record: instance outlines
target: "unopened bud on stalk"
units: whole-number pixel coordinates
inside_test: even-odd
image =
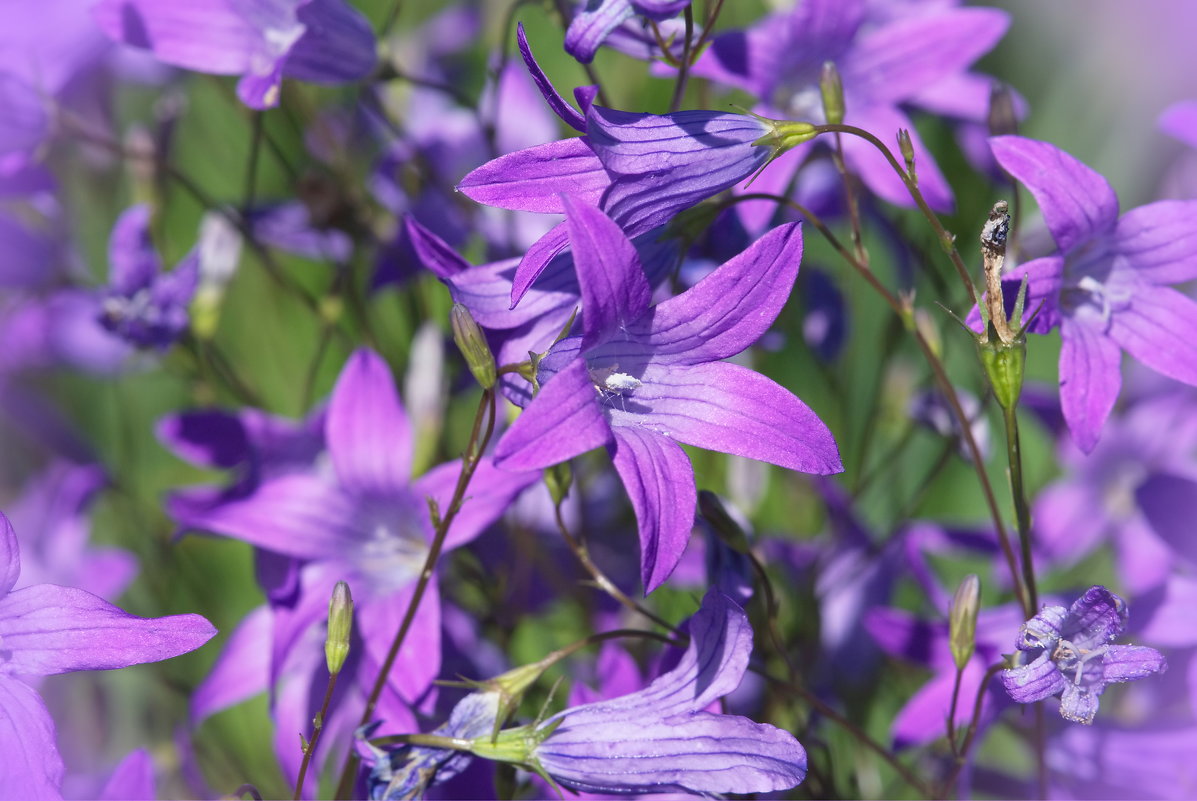
[[[974,652],[975,644],[976,626],[979,612],[980,586],[979,578],[974,574],[970,574],[962,580],[949,605],[949,619],[950,647],[954,662],[958,669],[962,671]]]
[[[337,675],[342,668],[349,652],[354,605],[348,584],[344,581],[337,581],[330,599],[325,647],[326,661],[330,675]]]
[[[991,89],[987,119],[987,127],[991,136],[1014,135],[1018,134],[1018,121],[1012,91],[1009,86],[996,81]]]
[[[910,177],[917,182],[917,176],[915,168],[915,156],[910,135],[908,129],[899,129],[897,136],[899,148],[905,163],[906,170]]]
[[[482,331],[466,307],[459,303],[454,303],[451,312],[451,326],[455,343],[463,355],[471,372],[480,385],[485,389],[493,389],[497,378],[495,363],[491,350]]]
[[[820,79],[820,90],[825,118],[828,124],[842,124],[845,113],[845,107],[842,80],[834,63],[826,60],[823,64]]]
[[[549,492],[555,506],[559,506],[564,500],[568,494],[572,479],[572,470],[568,461],[549,467],[544,472],[544,479]]]

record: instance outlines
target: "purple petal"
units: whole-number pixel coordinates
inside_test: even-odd
[[[197,725],[209,716],[248,699],[267,690],[270,680],[271,643],[273,628],[273,615],[268,605],[262,605],[253,610],[237,625],[209,674],[192,695],[190,708],[192,720]]]
[[[371,26],[364,16],[344,0],[311,0],[298,6],[296,14],[298,21],[307,29],[286,54],[282,67],[283,74],[288,77],[315,83],[330,84],[350,82],[365,78],[375,67],[377,47]]]
[[[634,392],[633,401],[648,406],[646,414],[626,413],[627,419],[670,438],[697,447],[757,459],[802,472],[824,475],[841,472],[843,468],[833,436],[816,414],[789,391],[759,373],[729,362],[717,362],[683,367],[650,365],[641,376],[642,386]],[[622,423],[625,415],[617,408],[612,411],[614,425]]]
[[[154,801],[157,797],[154,773],[154,764],[149,752],[145,748],[133,750],[118,764],[99,794],[100,801]]]
[[[213,410],[199,410],[176,413],[162,418],[154,429],[159,441],[173,453],[195,465],[216,468],[231,468],[246,461],[250,455],[250,445],[246,429],[239,417],[228,412]]]
[[[1071,686],[1051,659],[1049,653],[1045,651],[1029,664],[1010,670],[1002,670],[999,675],[1010,697],[1018,703],[1029,703],[1042,700],[1058,693],[1067,686]]]
[[[583,5],[571,21],[565,35],[564,49],[582,63],[590,63],[599,47],[611,32],[623,22],[632,16],[634,12],[628,0],[603,0],[597,4],[591,3]]]
[[[671,364],[691,364],[722,359],[739,353],[756,341],[768,330],[788,299],[796,277],[804,248],[800,224],[790,223],[773,229],[747,249],[708,275],[687,291],[655,306],[644,320],[629,331],[651,346],[654,355]],[[591,307],[586,303],[587,316]]]
[[[1070,683],[1065,683],[1061,697],[1060,708],[1060,713],[1063,718],[1070,721],[1088,725],[1092,723],[1098,710],[1100,687],[1096,693],[1089,688]]]
[[[0,675],[0,751],[4,756],[0,761],[0,797],[12,799],[62,799],[60,789],[64,772],[64,766],[56,745],[54,723],[38,692],[19,680],[6,675]]]
[[[103,670],[162,660],[195,650],[216,634],[215,628],[201,616],[192,614],[157,618],[141,618],[127,613],[95,596],[80,590],[43,584],[12,592],[0,602],[0,637],[11,654],[7,667],[11,672],[22,675],[48,675],[78,670]]]
[[[1100,321],[1094,315],[1084,316],[1064,317],[1061,323],[1062,344],[1059,362],[1061,408],[1074,441],[1083,452],[1088,453],[1095,447],[1103,426],[1113,407],[1121,387],[1120,350],[1111,338],[1103,334]]]
[[[1131,289],[1128,304],[1110,314],[1109,337],[1138,361],[1164,375],[1191,385],[1197,385],[1197,303],[1176,290],[1166,287],[1138,285]]]
[[[1193,100],[1179,102],[1167,108],[1162,114],[1159,120],[1159,126],[1161,130],[1187,144],[1192,147],[1197,148],[1197,101]]]
[[[564,213],[563,194],[596,206],[611,180],[601,162],[584,138],[575,137],[544,144],[507,154],[486,163],[467,174],[457,185],[457,190],[476,202],[501,208],[540,213]]]
[[[547,468],[609,442],[612,436],[610,427],[603,415],[597,400],[596,390],[583,359],[576,359],[554,376],[540,391],[499,442],[495,450],[495,465],[506,470],[529,470]]]
[[[518,265],[513,278],[511,293],[511,308],[515,307],[528,291],[533,283],[553,262],[553,260],[568,249],[568,230],[564,222],[553,227],[530,247]]]
[[[32,227],[7,213],[0,212],[0,247],[4,248],[5,258],[0,267],[0,287],[29,290],[45,286],[56,278],[59,272],[59,263],[62,258],[60,237],[56,232],[40,230]]]
[[[515,472],[495,468],[491,459],[483,459],[477,466],[460,510],[451,525],[444,544],[445,549],[458,547],[471,541],[500,518],[518,494],[541,478],[539,472]],[[461,460],[455,460],[432,469],[413,483],[413,493],[422,498],[427,497],[435,499],[442,511],[448,509],[461,471]]]
[[[999,41],[1009,25],[1009,14],[995,9],[976,8],[944,11],[938,14],[910,17],[887,25],[857,38],[848,54],[839,65],[850,107],[853,99],[859,96],[864,104],[901,103],[941,80],[964,70]]]
[[[563,199],[567,215],[566,223],[585,310],[583,340],[580,348],[584,351],[609,340],[644,314],[651,301],[651,292],[638,256],[631,243],[615,223],[596,207],[577,202],[566,195]]]
[[[953,193],[930,151],[924,144],[910,119],[894,105],[873,105],[854,109],[849,103],[845,117],[845,123],[858,126],[874,134],[902,164],[902,159],[897,149],[896,138],[899,128],[909,132],[915,156],[919,188],[930,206],[937,211],[950,212],[953,208]],[[853,172],[859,175],[864,183],[883,200],[901,206],[913,206],[914,202],[901,179],[885,157],[869,142],[854,136],[846,136],[842,139],[845,160]]]
[[[955,679],[955,669],[946,653],[946,643],[943,643],[947,665],[938,672],[908,700],[894,719],[892,733],[895,748],[903,748],[926,744],[944,736],[951,703],[952,691]],[[966,728],[972,718],[975,699],[986,671],[980,660],[975,657],[966,664],[961,681],[955,721],[958,728]],[[996,711],[992,694],[986,690],[983,697],[979,728],[983,728],[994,716]]]
[[[1070,641],[1079,649],[1086,651],[1095,649],[1110,642],[1125,630],[1128,614],[1125,601],[1102,586],[1092,586],[1071,605],[1066,620],[1060,631],[1061,637]]]
[[[1041,491],[1034,503],[1034,543],[1038,551],[1047,557],[1052,564],[1065,565],[1074,563],[1090,552],[1109,532],[1109,522],[1099,490],[1082,481],[1065,481],[1050,485]]]
[[[1157,600],[1155,605],[1146,612],[1147,621],[1138,632],[1138,636],[1147,641],[1173,648],[1190,648],[1197,645],[1197,626],[1192,625],[1193,611],[1197,606],[1197,578],[1177,573],[1168,576],[1160,591],[1152,594]],[[1144,599],[1139,599],[1140,609],[1136,609],[1136,617],[1142,621],[1140,608]]]
[[[150,207],[143,204],[131,207],[120,215],[111,233],[108,248],[110,285],[119,293],[131,295],[142,289],[151,285],[163,267],[150,237]]]
[[[358,510],[353,498],[329,481],[313,475],[294,474],[263,483],[251,496],[208,508],[190,510],[190,515],[179,520],[181,525],[237,538],[278,553],[302,559],[334,558],[342,554],[347,546],[360,537],[354,523]]]
[[[1031,192],[1060,251],[1066,254],[1086,241],[1113,229],[1118,215],[1118,200],[1108,183],[1102,176],[1070,155],[1048,143],[1015,136],[1003,136],[990,138],[991,148],[999,164]]]
[[[1187,477],[1163,473],[1153,473],[1135,489],[1135,499],[1153,530],[1170,545],[1177,554],[1197,564],[1197,539],[1193,533],[1193,521],[1197,519],[1197,482]]]
[[[19,578],[21,565],[19,544],[14,530],[7,516],[0,512],[0,600],[9,593]]]
[[[612,452],[614,463],[631,500],[638,524],[641,553],[641,576],[647,596],[667,579],[681,558],[693,528],[697,496],[692,466],[684,451],[667,437],[639,427],[619,426],[613,428],[615,443]]]
[[[1107,683],[1132,681],[1166,670],[1167,664],[1163,655],[1154,648],[1142,646],[1120,645],[1111,645],[1104,654],[1102,660],[1102,680]]]
[[[136,47],[151,50],[158,59],[166,63],[207,73],[222,74],[239,74],[249,70],[253,54],[261,48],[261,33],[225,0],[191,0],[183,4],[170,0],[102,0],[93,7],[91,12],[100,29],[113,40]]]
[[[403,408],[389,367],[379,355],[369,349],[360,349],[350,356],[338,379],[331,398],[325,432],[329,451],[338,479],[350,492],[383,496],[409,484],[413,443],[409,423]]]
[[[429,584],[402,645],[388,682],[408,702],[417,702],[440,672],[442,648],[441,644],[440,603],[438,586],[435,579]],[[362,638],[374,662],[381,666],[400,626],[412,598],[415,586],[412,584],[388,596],[374,600],[359,607],[357,620],[361,628]]]
[[[440,279],[445,280],[452,278],[470,269],[471,265],[453,248],[441,238],[421,224],[410,213],[403,216],[403,225],[413,249],[420,261]]]
[[[517,44],[522,58],[539,90],[552,110],[568,125],[581,132],[585,132],[586,128],[585,120],[582,115],[565,101],[563,97],[559,94],[535,59],[528,44],[526,34],[522,23],[517,23]]]
[[[1170,284],[1186,282],[1197,278],[1197,217],[1197,201],[1166,200],[1138,207],[1126,213],[1118,220],[1114,235],[1116,255],[1125,258],[1139,279],[1156,284]]]

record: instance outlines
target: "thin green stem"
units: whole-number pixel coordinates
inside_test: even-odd
[[[1004,668],[1004,663],[996,663],[988,668],[978,687],[974,702],[973,711],[964,739],[956,756],[955,763],[951,772],[945,780],[940,791],[936,797],[948,797],[950,789],[955,783],[966,761],[978,728],[986,690],[989,684],[1000,670]]]
[[[1028,593],[1031,613],[1038,609],[1038,595],[1032,556],[1031,521],[1029,503],[1025,488],[1021,454],[1020,438],[1016,407],[1012,406],[1003,410],[1007,441],[1007,448],[1012,492],[1016,515],[1017,528],[1020,541],[1023,572],[1023,579]]]
[[[691,6],[687,5],[684,11],[685,34],[684,35],[682,56],[669,108],[671,113],[679,110],[687,85],[691,65],[692,53],[692,40],[694,29],[693,11]]]
[[[955,720],[962,680],[963,672],[963,668],[957,665],[955,672],[953,686],[947,720],[947,734],[949,745],[954,756],[958,754],[957,747],[957,733],[955,724]]]
[[[320,711],[314,719],[312,737],[305,745],[293,800],[297,801],[301,798],[307,772],[325,723],[339,673],[332,673],[329,678]]]

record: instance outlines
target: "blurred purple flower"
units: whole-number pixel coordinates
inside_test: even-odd
[[[1188,100],[1176,103],[1166,109],[1161,115],[1158,123],[1161,130],[1193,148],[1197,148],[1197,100]]]
[[[324,84],[348,83],[367,77],[376,61],[374,34],[367,20],[344,0],[117,0],[101,0],[90,10],[96,23],[110,39],[135,47],[150,50],[159,61],[199,72],[242,76],[237,89],[240,99],[252,108],[261,109],[278,105],[282,77]]]
[[[193,614],[147,619],[131,615],[83,590],[44,583],[14,590],[21,568],[18,542],[8,519],[0,513],[0,638],[4,645],[0,667],[0,773],[0,796],[11,798],[58,798],[63,775],[63,764],[57,748],[54,724],[38,692],[22,679],[81,670],[107,670],[166,659],[197,649],[217,632],[205,618]]]
[[[661,21],[677,15],[690,4],[691,0],[577,0],[577,9],[567,29],[564,44],[564,49],[582,63],[590,63],[598,49],[614,30],[634,15],[638,14],[655,21]]]
[[[540,365],[541,390],[498,444],[495,462],[506,469],[529,470],[548,467],[605,444],[632,499],[640,530],[642,583],[649,593],[666,579],[681,557],[693,525],[696,497],[693,470],[678,442],[757,459],[804,472],[827,474],[843,469],[833,437],[816,415],[790,392],[760,374],[721,360],[743,351],[763,334],[784,305],[798,270],[803,240],[797,223],[781,226],[681,295],[650,308],[650,290],[636,252],[619,227],[601,211],[565,196],[563,201],[584,307],[583,334],[559,342]]]
[[[1118,199],[1104,177],[1049,143],[1005,135],[990,140],[997,162],[1034,195],[1059,252],[1022,264],[1003,279],[1011,295],[1024,275],[1029,278],[1027,308],[1044,307],[1030,329],[1043,334],[1059,325],[1062,343],[1059,365],[1061,408],[1075,442],[1086,454],[1094,449],[1121,388],[1120,360],[1123,349],[1139,362],[1168,377],[1197,386],[1197,303],[1166,285],[1197,279],[1197,201],[1161,201],[1136,208],[1119,217]]]
[[[1094,585],[1068,608],[1048,605],[1021,627],[1017,641],[1016,667],[1002,671],[1000,677],[1011,698],[1020,703],[1032,703],[1061,693],[1060,715],[1066,719],[1085,724],[1091,724],[1098,709],[1099,697],[1108,684],[1139,679],[1167,669],[1164,657],[1152,647],[1109,644],[1125,630],[1128,614],[1125,602],[1104,587]]]

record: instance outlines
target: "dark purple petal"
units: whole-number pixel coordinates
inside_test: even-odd
[[[691,0],[631,0],[631,4],[639,14],[650,16],[656,19],[661,19],[678,14],[691,4]]]
[[[563,213],[562,196],[567,194],[583,202],[596,206],[611,181],[601,162],[584,138],[575,137],[544,144],[507,154],[486,163],[467,174],[457,185],[457,190],[476,202],[507,209],[543,213]]]
[[[0,675],[0,755],[0,797],[8,799],[62,799],[60,789],[64,772],[63,762],[57,748],[54,723],[37,691],[19,680],[6,675]]]
[[[650,346],[655,358],[673,364],[691,364],[727,358],[742,351],[761,337],[777,317],[789,296],[798,271],[803,249],[802,229],[798,223],[790,223],[773,229],[747,249],[708,275],[687,291],[655,306],[643,320],[630,329],[630,333]]]
[[[584,3],[571,21],[565,35],[564,49],[582,63],[590,63],[599,47],[611,32],[635,13],[628,0],[601,0],[599,3]]]
[[[564,196],[563,200],[567,215],[566,223],[585,311],[582,350],[586,351],[613,338],[644,314],[651,301],[651,291],[635,249],[619,227],[599,209]]]
[[[360,349],[350,356],[335,386],[330,402],[325,435],[331,459],[341,484],[351,492],[383,496],[407,486],[411,474],[412,440],[409,422],[400,400],[389,366],[379,355],[369,349]]]
[[[693,528],[697,496],[692,466],[684,451],[666,436],[638,427],[621,426],[612,428],[616,444],[611,448],[614,463],[631,500],[638,524],[641,553],[641,577],[647,595],[666,580],[681,558]]]
[[[311,0],[298,6],[296,14],[298,20],[305,28],[303,34],[288,51],[281,69],[285,76],[314,83],[331,84],[350,82],[365,78],[375,66],[377,48],[371,26],[367,19],[345,0]]]
[[[540,391],[499,442],[494,455],[495,465],[503,469],[520,471],[546,468],[605,444],[611,440],[611,429],[600,409],[595,387],[590,377],[584,360],[576,359],[554,376]]]
[[[1021,625],[1016,643],[1018,650],[1033,651],[1040,649],[1053,649],[1060,639],[1063,631],[1068,622],[1069,611],[1062,606],[1051,605],[1042,607],[1038,613]]]
[[[98,797],[102,801],[154,801],[157,797],[154,773],[154,764],[149,752],[142,748],[130,752],[117,766],[102,789]]]
[[[1110,314],[1109,337],[1139,362],[1166,376],[1191,385],[1197,385],[1197,303],[1176,290],[1167,287],[1140,285],[1131,289],[1128,303]]]
[[[108,246],[109,268],[109,284],[119,293],[131,295],[151,285],[163,267],[150,237],[150,209],[148,205],[140,204],[129,208],[120,215],[111,233]]]
[[[445,280],[452,278],[470,269],[471,265],[451,246],[440,237],[417,221],[414,216],[407,214],[403,216],[403,224],[409,240],[416,255],[424,265],[440,279]]]
[[[1050,657],[1050,653],[1044,651],[1031,663],[1014,669],[1001,671],[999,675],[1004,686],[1012,699],[1020,703],[1029,703],[1042,700],[1058,693],[1067,686],[1071,686],[1066,680]]]
[[[1031,192],[1038,204],[1045,221],[1061,252],[1067,253],[1086,241],[1112,230],[1118,215],[1118,200],[1108,183],[1102,176],[1070,155],[1048,143],[1015,136],[992,137],[990,143],[995,157],[1000,165]]]
[[[1121,387],[1120,357],[1121,352],[1117,344],[1103,333],[1101,321],[1095,315],[1064,317],[1061,323],[1062,344],[1059,363],[1061,409],[1074,441],[1083,452],[1090,453],[1096,445],[1102,428],[1114,405]]]
[[[1170,284],[1186,282],[1197,278],[1197,217],[1197,201],[1166,200],[1138,207],[1126,213],[1118,220],[1114,235],[1115,254],[1126,259],[1138,279],[1156,284]]]
[[[19,578],[21,565],[19,544],[14,530],[7,516],[0,512],[0,599],[7,595]]]
[[[858,37],[844,60],[838,64],[850,107],[853,101],[870,104],[905,102],[923,89],[964,70],[999,41],[1009,25],[1009,14],[995,9],[977,8],[945,10],[939,13],[902,19]]]
[[[1187,477],[1164,473],[1152,473],[1135,489],[1136,502],[1154,531],[1174,549],[1175,553],[1197,564],[1197,536],[1194,536],[1193,525],[1197,517],[1197,482]]]
[[[517,44],[522,58],[539,90],[552,110],[568,125],[581,132],[585,132],[586,128],[585,120],[582,115],[565,101],[536,61],[531,51],[522,23],[517,23]]]
[[[262,605],[253,610],[237,625],[208,675],[191,696],[190,711],[193,722],[197,725],[209,716],[266,691],[270,683],[271,640],[273,631],[273,615],[269,605]]]
[[[1092,723],[1098,709],[1101,687],[1091,688],[1070,683],[1066,683],[1061,696],[1060,713],[1063,718],[1070,721],[1087,725]]]
[[[193,464],[206,467],[227,469],[242,463],[250,457],[250,445],[247,432],[240,418],[231,413],[215,410],[199,410],[176,413],[162,418],[154,429],[159,441],[173,453]]]
[[[1166,670],[1167,663],[1163,655],[1154,648],[1143,646],[1119,645],[1111,645],[1102,656],[1102,681],[1106,683],[1132,681]]]
[[[141,618],[130,614],[82,590],[42,584],[12,592],[0,601],[0,635],[10,656],[6,669],[20,675],[48,675],[78,670],[103,670],[162,660],[195,650],[215,635],[216,629],[201,616],[192,614],[155,618]]]
[[[1128,614],[1125,601],[1102,586],[1092,586],[1071,605],[1066,621],[1059,631],[1061,636],[1083,651],[1091,651],[1110,642],[1125,630]]]
[[[640,377],[642,384],[630,398],[649,407],[643,416],[629,411],[625,418],[647,429],[696,447],[757,459],[802,472],[824,475],[841,472],[843,468],[833,436],[816,414],[789,391],[759,373],[729,362],[717,362],[681,367],[651,365]],[[611,417],[618,433],[625,417],[616,404]]]

